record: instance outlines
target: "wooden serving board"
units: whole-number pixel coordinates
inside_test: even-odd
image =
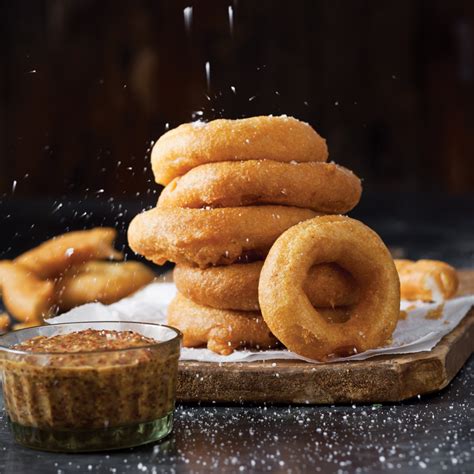
[[[361,402],[391,402],[400,401],[417,395],[438,391],[447,386],[474,351],[474,307],[458,326],[441,340],[432,351],[413,354],[381,356],[362,361],[344,362],[325,364],[313,364],[301,361],[264,361],[245,363],[222,363],[180,361],[177,394],[178,400],[184,402],[257,402],[323,404]],[[461,276],[460,294],[474,293],[474,271],[462,271]]]

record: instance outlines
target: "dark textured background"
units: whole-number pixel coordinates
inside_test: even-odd
[[[202,0],[198,1],[118,0],[0,0],[0,239],[0,258],[9,258],[51,236],[72,229],[108,224],[120,229],[119,245],[125,245],[125,230],[132,215],[154,203],[160,188],[154,184],[149,165],[149,146],[166,128],[194,118],[238,117],[283,112],[308,121],[328,140],[331,159],[353,169],[365,181],[362,201],[352,214],[377,230],[398,256],[442,258],[459,266],[474,266],[474,2],[467,0],[332,0],[324,1],[310,0]],[[185,27],[183,8],[193,5],[193,19],[189,32]],[[228,6],[234,10],[234,29],[229,29]],[[205,62],[210,61],[210,88],[206,85]]]
[[[172,126],[191,119],[194,112],[203,110],[205,119],[286,113],[310,121],[328,140],[332,159],[353,169],[365,180],[366,189],[377,191],[426,191],[458,194],[474,192],[474,2],[467,0],[362,0],[294,1],[268,0],[208,0],[194,1],[167,0],[103,1],[81,0],[0,0],[0,193],[22,196],[82,196],[103,190],[103,196],[145,196],[153,181],[148,165],[147,147],[164,131],[167,122]],[[186,33],[182,8],[194,5],[191,32]],[[211,62],[211,87],[207,90],[205,72],[205,61]],[[229,33],[228,6],[234,7],[234,33]]]

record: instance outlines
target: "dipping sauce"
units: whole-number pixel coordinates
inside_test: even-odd
[[[161,438],[170,432],[174,406],[180,339],[178,331],[174,339],[162,342],[132,330],[123,330],[88,328],[83,330],[46,336],[38,335],[24,340],[9,347],[8,356],[0,359],[2,373],[5,404],[17,440],[23,444],[42,449],[65,451],[77,451],[120,448],[140,444]]]

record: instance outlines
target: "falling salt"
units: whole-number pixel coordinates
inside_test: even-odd
[[[253,96],[248,99],[249,101],[253,101],[256,97],[257,96]]]
[[[32,74],[37,73],[37,70],[35,69],[31,70],[27,73]]]
[[[12,195],[15,192],[17,184],[17,180],[14,180],[12,184]]]
[[[233,35],[234,27],[234,15],[233,8],[232,6],[228,6],[228,14],[229,26],[230,34]]]
[[[208,60],[205,64],[206,81],[207,85],[207,88],[209,91],[210,87],[210,63]]]
[[[165,125],[165,130],[169,130],[170,126],[169,122],[166,122]]]
[[[236,94],[236,90],[235,86],[230,86],[230,88],[234,94]]]
[[[58,210],[62,208],[63,205],[64,204],[60,203],[52,210],[52,214],[56,213]]]
[[[187,6],[189,7],[184,8],[183,12],[184,18],[185,27],[188,34],[190,34],[191,30],[192,23],[193,7],[191,6]]]

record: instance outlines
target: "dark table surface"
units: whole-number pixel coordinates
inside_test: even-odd
[[[424,472],[474,473],[473,414],[473,392],[474,362],[472,358],[450,385],[442,392],[397,404],[373,405],[309,406],[210,406],[180,405],[176,409],[174,432],[166,439],[158,444],[114,452],[73,455],[36,452],[16,445],[10,435],[5,414],[0,415],[0,472],[6,474],[39,473],[77,473],[92,472],[111,473],[230,472],[305,472],[374,473],[386,470],[405,473]]]
[[[417,472],[474,472],[473,384],[474,364],[472,359],[443,392],[396,404],[377,405],[305,406],[212,406],[182,405],[177,407],[173,434],[161,443],[135,449],[106,453],[71,455],[36,452],[16,445],[10,436],[5,411],[0,411],[0,474],[110,472],[263,472],[367,472],[394,471],[406,473]],[[437,196],[369,196],[364,199],[353,214],[378,231],[397,256],[413,258],[441,258],[459,267],[474,268],[474,200],[470,198],[445,198]],[[12,200],[8,198],[0,200],[0,259],[12,257],[49,237],[71,229],[87,228],[97,225],[113,225],[120,230],[118,245],[125,247],[125,230],[131,216],[151,203],[130,203],[113,200],[87,201],[55,200],[51,201]]]

